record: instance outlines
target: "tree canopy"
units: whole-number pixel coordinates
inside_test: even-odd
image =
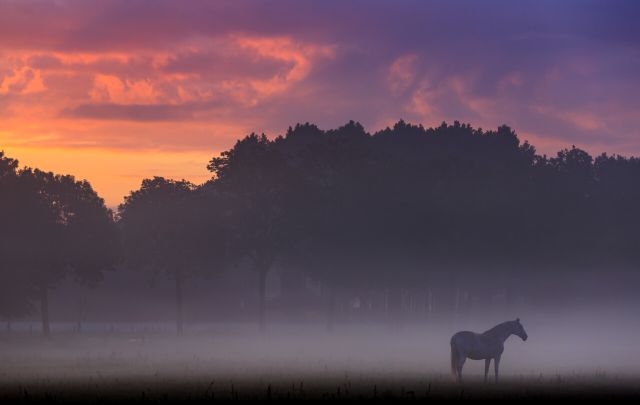
[[[552,275],[554,280],[575,277],[590,268],[603,274],[614,269],[636,269],[640,263],[640,238],[636,237],[640,221],[640,159],[603,154],[594,158],[578,147],[562,149],[554,156],[541,155],[506,125],[489,131],[456,122],[429,128],[400,121],[393,126],[371,134],[353,120],[339,128],[324,130],[310,123],[297,124],[275,139],[253,133],[237,141],[233,147],[212,158],[207,166],[213,177],[202,185],[159,177],[146,179],[119,206],[117,222],[88,182],[35,169],[18,167],[18,162],[0,153],[1,272],[0,311],[5,316],[21,316],[32,310],[32,301],[46,302],[46,291],[69,274],[86,284],[97,284],[104,270],[122,262],[124,270],[149,269],[169,276],[176,284],[177,328],[182,331],[182,292],[185,280],[248,263],[257,273],[260,323],[264,329],[266,305],[266,279],[274,267],[295,268],[335,293],[342,289],[392,292],[441,285],[490,290],[505,289],[536,296],[525,281]]]

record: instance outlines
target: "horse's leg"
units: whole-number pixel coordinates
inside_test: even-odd
[[[492,358],[489,358],[485,359],[485,365],[484,380],[485,384],[487,382],[487,378],[490,365],[491,359]]]
[[[496,384],[498,381],[498,377],[499,365],[501,357],[500,355],[499,355],[494,358],[495,380]]]
[[[457,369],[458,379],[459,383],[462,383],[462,369],[464,364],[466,360],[466,356],[464,354],[460,353],[458,359],[458,365]]]
[[[458,382],[459,379],[458,374],[459,376],[458,369],[458,351],[452,344],[451,349],[451,371],[453,375],[455,381]]]

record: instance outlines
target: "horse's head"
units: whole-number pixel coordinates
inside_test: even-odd
[[[513,320],[514,325],[514,329],[513,334],[514,334],[520,337],[523,341],[527,341],[528,336],[524,328],[520,322],[520,318],[517,318],[514,322]]]

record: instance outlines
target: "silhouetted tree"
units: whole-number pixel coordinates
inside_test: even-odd
[[[178,335],[182,335],[184,328],[184,285],[187,279],[201,263],[201,246],[205,229],[202,219],[202,206],[197,206],[195,198],[196,186],[184,180],[177,181],[158,177],[143,180],[140,190],[132,191],[125,199],[124,203],[119,206],[119,221],[122,230],[125,262],[128,269],[140,268],[163,273],[172,278],[175,286],[176,328]]]
[[[215,175],[215,181],[220,191],[232,194],[236,197],[234,213],[234,232],[236,236],[237,248],[243,252],[243,256],[250,259],[259,276],[258,284],[259,298],[258,318],[260,330],[265,331],[266,301],[266,277],[287,243],[287,233],[285,222],[287,211],[285,205],[287,197],[289,173],[284,158],[264,134],[260,135],[252,134],[237,142],[233,148],[212,159],[207,167]]]
[[[34,294],[25,273],[24,265],[16,247],[25,241],[17,240],[23,222],[28,214],[22,205],[26,197],[18,186],[18,161],[5,156],[3,151],[0,151],[0,315],[7,320],[7,328],[10,329],[12,319],[20,318],[31,313],[33,308],[32,302]]]
[[[612,277],[616,274],[630,276],[640,263],[640,239],[636,235],[640,219],[640,159],[602,154],[595,159],[575,146],[548,157],[540,154],[506,125],[488,131],[458,122],[427,128],[402,121],[371,135],[354,120],[336,129],[322,130],[311,123],[299,124],[271,141],[264,135],[250,134],[207,164],[214,177],[201,186],[159,177],[144,180],[140,189],[132,192],[118,210],[126,268],[148,268],[168,274],[175,283],[176,326],[179,334],[183,332],[183,282],[193,274],[211,275],[231,264],[248,262],[257,271],[259,329],[266,329],[266,278],[276,265],[305,275],[322,284],[329,329],[333,324],[339,305],[354,296],[384,295],[383,309],[389,320],[398,321],[421,293],[447,315],[471,310],[471,302],[488,302],[499,293],[512,305],[518,295],[542,301],[554,289],[569,291],[582,276]],[[118,255],[118,240],[110,214],[88,183],[34,169],[19,170],[17,162],[0,154],[0,267],[0,313],[8,318],[27,315],[31,302],[40,301],[44,331],[48,334],[47,293],[57,281],[71,274],[87,285],[97,283],[104,269],[112,266]]]
[[[26,280],[35,289],[40,306],[43,336],[50,336],[49,305],[48,293],[59,281],[71,275],[79,282],[93,286],[100,281],[103,271],[111,269],[117,260],[118,244],[112,214],[105,206],[103,201],[86,181],[76,181],[73,176],[64,176],[29,168],[19,170],[16,180],[10,190],[15,204],[9,214],[15,216],[13,220],[15,224],[10,243],[11,255],[13,259],[12,267],[21,272],[19,279]]]

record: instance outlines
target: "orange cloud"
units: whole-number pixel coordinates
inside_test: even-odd
[[[28,94],[41,92],[47,90],[42,80],[41,71],[32,69],[26,66],[19,67],[14,65],[11,72],[0,79],[0,94]]]
[[[153,104],[157,103],[161,95],[154,87],[154,85],[148,80],[123,80],[116,76],[97,74],[94,79],[94,86],[89,95],[93,102],[102,103],[133,104],[139,103],[142,104]]]
[[[275,94],[285,92],[292,85],[305,79],[312,69],[313,63],[317,58],[332,58],[334,54],[333,47],[303,44],[297,43],[287,37],[273,38],[241,38],[236,39],[239,46],[254,53],[261,58],[280,60],[290,65],[288,69],[267,79],[250,79],[246,81],[226,81],[225,86],[241,100],[248,105],[254,105],[266,98]]]

